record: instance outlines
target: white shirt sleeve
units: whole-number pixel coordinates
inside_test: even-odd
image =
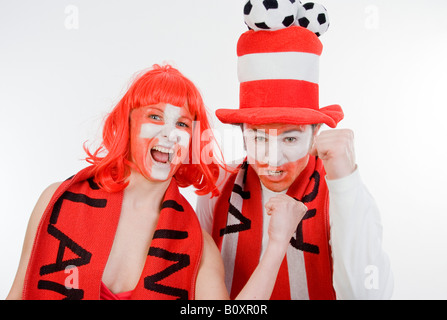
[[[210,234],[212,234],[214,211],[219,196],[211,198],[211,192],[209,194],[197,197],[196,212],[197,215],[202,228]],[[219,177],[217,183],[217,185],[220,192],[223,188],[230,175],[230,173],[219,167]],[[231,164],[226,164],[230,167],[235,168],[239,165],[239,161]]]
[[[393,292],[393,278],[388,257],[382,248],[382,226],[378,207],[361,180],[358,169],[349,176],[336,180],[326,180],[329,190],[329,211],[331,230],[331,243],[333,262],[333,284],[338,299],[390,299]]]
[[[214,207],[218,198],[219,197],[210,198],[210,194],[206,195],[198,196],[197,200],[196,209],[196,213],[202,228],[210,234],[212,234],[213,222],[213,217]]]

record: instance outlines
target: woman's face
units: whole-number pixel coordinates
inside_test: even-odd
[[[154,181],[165,181],[171,178],[185,159],[187,157],[192,134],[193,117],[189,112],[188,107],[179,107],[164,103],[146,106],[132,110],[130,118],[130,138],[132,162],[137,166],[141,173],[146,179]]]

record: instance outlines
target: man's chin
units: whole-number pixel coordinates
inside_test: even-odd
[[[259,177],[263,185],[268,189],[274,192],[281,192],[286,190],[290,187],[293,182],[293,181],[288,175],[283,173],[281,177],[276,175],[273,176],[269,175],[259,175]]]

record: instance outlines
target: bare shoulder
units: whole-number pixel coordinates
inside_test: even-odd
[[[27,233],[30,232],[36,233],[35,232],[44,212],[50,201],[53,195],[58,188],[63,182],[57,182],[48,186],[41,194],[31,214],[30,219],[28,224]]]
[[[38,200],[32,213],[32,216],[35,215],[40,219],[44,211],[51,199],[55,192],[59,187],[62,183],[63,182],[55,182],[47,187],[41,194]]]

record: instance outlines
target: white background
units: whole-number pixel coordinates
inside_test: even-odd
[[[138,71],[164,61],[171,61],[200,88],[212,116],[217,135],[227,134],[222,144],[228,161],[242,156],[242,145],[237,131],[220,124],[213,114],[216,108],[236,108],[238,103],[238,89],[235,48],[238,37],[246,30],[242,16],[243,0],[176,0],[164,1],[142,0],[27,0],[0,0],[0,164],[2,180],[0,186],[0,298],[6,297],[16,272],[28,218],[41,192],[52,182],[63,180],[85,166],[82,144],[86,141],[97,143],[101,133],[102,120],[125,91],[132,76]],[[356,137],[357,160],[364,181],[380,206],[384,230],[384,246],[390,257],[395,277],[394,299],[447,299],[447,241],[445,236],[447,223],[446,152],[445,100],[447,67],[447,26],[445,22],[447,4],[446,0],[320,0],[329,11],[331,23],[329,31],[321,37],[324,47],[320,69],[320,105],[324,106],[335,103],[341,104],[346,116],[339,126],[353,129]],[[194,206],[196,196],[188,189],[183,192]]]

